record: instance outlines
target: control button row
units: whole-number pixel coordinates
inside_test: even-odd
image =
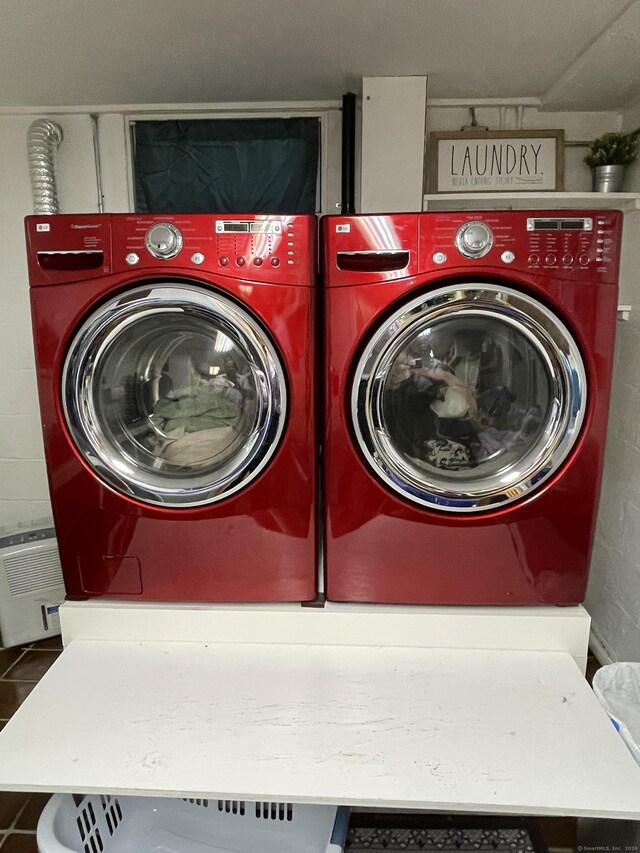
[[[563,265],[568,266],[573,265],[575,258],[570,254],[566,254],[562,256],[561,261]],[[535,266],[540,263],[540,257],[536,254],[529,254],[528,261],[529,265]],[[556,255],[549,254],[544,257],[544,263],[547,265],[554,265],[557,261]],[[580,255],[577,260],[581,266],[587,265],[589,261],[589,257],[586,255]]]
[[[222,255],[218,259],[219,266],[228,266],[230,262],[230,257]],[[242,267],[246,265],[247,261],[245,257],[240,256],[236,258],[235,262],[238,267]],[[265,260],[264,258],[258,257],[253,259],[253,264],[258,267],[262,266]],[[280,260],[276,257],[272,257],[269,262],[274,267],[278,267],[280,264]],[[289,261],[289,263],[293,263],[293,261]],[[195,262],[194,258],[191,259]]]

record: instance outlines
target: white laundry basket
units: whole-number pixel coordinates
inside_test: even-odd
[[[168,799],[162,798],[56,794],[49,801],[38,822],[37,841],[39,853],[150,853],[157,850],[166,853],[343,853],[350,810],[332,806],[300,805],[204,799]]]
[[[594,675],[592,684],[594,693],[607,712],[610,718],[637,762],[640,766],[640,662],[618,662],[601,667]]]

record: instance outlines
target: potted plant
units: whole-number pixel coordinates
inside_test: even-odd
[[[589,150],[583,161],[593,170],[593,191],[608,192],[616,192],[621,191],[625,167],[636,159],[640,142],[640,127],[634,131],[626,134],[615,132],[606,133],[591,143]]]

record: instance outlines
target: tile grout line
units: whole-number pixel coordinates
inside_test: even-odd
[[[19,682],[38,683],[46,672],[38,678],[34,679],[18,678],[12,678],[8,677],[13,669],[18,665],[29,652],[36,651],[40,651],[49,654],[55,654],[60,655],[60,650],[54,649],[34,649],[28,648],[22,650],[22,654],[0,675],[0,683],[4,682],[15,683]]]
[[[16,829],[16,825],[18,821],[27,807],[33,795],[29,794],[27,798],[15,817],[8,832],[19,832],[21,833],[25,831]]]
[[[23,649],[22,652],[18,658],[5,670],[4,670],[0,679],[1,680],[3,680],[5,675],[10,671],[12,667],[20,661],[29,650],[27,649]]]

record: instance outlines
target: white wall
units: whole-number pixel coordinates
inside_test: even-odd
[[[625,298],[632,306],[629,322],[618,323],[613,388],[602,495],[586,606],[592,617],[593,632],[611,659],[640,661],[640,290],[638,278],[640,267],[640,210],[626,215],[624,227],[625,250],[623,271],[626,281],[634,280],[635,287],[625,287]],[[629,132],[640,125],[640,104],[623,116],[622,129]],[[640,165],[637,161],[626,176],[626,188],[640,190]]]
[[[26,153],[26,132],[35,116],[26,115],[0,116],[0,284],[2,291],[0,321],[0,529],[13,529],[17,524],[50,523],[51,516],[45,469],[35,379],[23,226],[23,217],[33,211]],[[97,210],[89,116],[70,116],[60,119],[65,138],[58,160],[61,193],[61,212]]]

